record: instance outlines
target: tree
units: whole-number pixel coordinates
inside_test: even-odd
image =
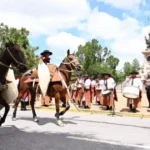
[[[84,75],[85,73],[91,76],[91,75],[96,77],[102,73],[107,72],[114,74],[115,74],[116,68],[119,62],[119,59],[109,54],[111,54],[111,52],[107,47],[103,48],[96,39],[91,40],[93,41],[88,42],[84,45],[80,45],[76,54],[76,55],[79,59],[80,62],[83,67],[83,71]]]
[[[139,71],[140,65],[139,61],[135,58],[132,63],[133,68],[131,69],[134,71]]]
[[[132,64],[129,62],[125,62],[124,65],[124,69],[123,67],[125,75],[128,76],[129,76],[132,71],[137,71],[137,73],[140,67],[139,61],[135,58],[132,62]]]
[[[124,68],[123,68],[125,76],[131,75],[130,74],[133,68],[131,63],[130,65],[130,62],[125,62],[124,64]]]
[[[2,52],[5,48],[5,44],[10,41],[14,43],[19,45],[24,52],[26,57],[27,63],[28,68],[30,69],[34,68],[37,64],[38,62],[38,58],[39,60],[38,56],[36,56],[34,52],[39,48],[37,47],[32,47],[29,42],[28,35],[29,35],[29,31],[24,28],[19,29],[13,28],[9,28],[6,24],[5,26],[2,22],[0,25],[0,52]]]

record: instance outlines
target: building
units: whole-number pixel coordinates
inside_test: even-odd
[[[139,74],[140,74],[142,80],[144,80],[146,77],[148,72],[150,72],[150,48],[147,48],[146,50],[141,53],[144,55],[144,62],[140,68]]]

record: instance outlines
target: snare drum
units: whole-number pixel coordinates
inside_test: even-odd
[[[127,85],[129,86],[125,86],[123,90],[123,96],[127,98],[134,99],[138,98],[139,96],[140,91],[139,88],[131,85]]]
[[[105,97],[110,95],[110,90],[106,90],[102,92],[102,95]]]

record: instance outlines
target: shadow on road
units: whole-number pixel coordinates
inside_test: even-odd
[[[40,118],[42,117],[38,117],[39,121],[38,124],[41,125],[45,125],[49,123],[53,123],[56,124],[56,119],[54,118],[45,118],[47,117],[43,118],[44,117]],[[23,120],[32,121],[33,123],[33,118],[22,117],[17,119],[18,120]],[[67,121],[63,119],[62,120],[64,124],[76,124],[78,123],[76,123],[71,121]]]
[[[58,134],[47,132],[46,133],[42,132],[28,132],[22,131],[14,126],[6,126],[0,128],[0,149],[5,150],[51,150],[106,150],[104,149],[111,150],[136,150],[134,149],[139,150],[141,149],[129,147],[118,145],[113,145],[104,143],[96,142],[89,141],[93,138],[90,136],[77,134],[75,135],[70,133],[64,134]],[[88,138],[89,140],[85,140],[82,138]]]

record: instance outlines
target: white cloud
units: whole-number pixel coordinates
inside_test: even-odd
[[[48,37],[46,41],[47,43],[47,44],[53,52],[54,55],[52,57],[53,60],[57,59],[57,63],[58,62],[62,61],[65,56],[66,56],[67,52],[67,51],[69,48],[71,53],[72,53],[76,51],[77,51],[78,47],[80,44],[83,45],[85,44],[85,40],[83,38],[75,36],[69,33],[63,32],[61,32],[53,36]]]
[[[10,26],[21,28],[19,27],[25,27],[29,30],[34,34],[42,34],[51,35],[56,34],[58,30],[62,29],[66,29],[74,27],[76,27],[77,23],[87,18],[87,17],[90,12],[90,7],[87,2],[87,0],[81,0],[83,1],[75,0],[27,0],[23,1],[19,0],[0,0],[0,21]]]
[[[145,0],[98,0],[96,1],[102,2],[106,4],[110,5],[116,8],[127,10],[135,11],[138,10],[140,5],[144,5],[146,3]]]
[[[96,8],[90,15],[87,21],[82,24],[79,24],[78,29],[86,33],[84,34],[89,36],[87,37],[102,39],[109,41],[110,44],[106,46],[109,47],[112,51],[112,53],[115,53],[117,57],[119,57],[122,65],[125,61],[131,61],[135,58],[137,58],[141,61],[143,57],[141,53],[141,52],[145,50],[146,46],[144,38],[145,34],[146,36],[150,30],[150,26],[145,27],[144,25],[134,18],[128,16],[124,14],[123,19],[119,19],[108,14],[103,12],[99,12]]]

